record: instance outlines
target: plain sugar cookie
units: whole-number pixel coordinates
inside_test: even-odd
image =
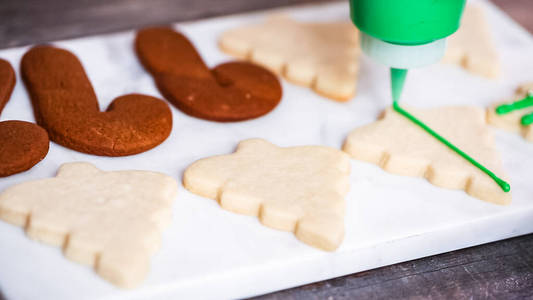
[[[144,171],[120,171],[104,172],[88,163],[68,163],[61,166],[56,177],[22,183],[8,188],[0,194],[0,219],[25,228],[28,236],[33,239],[62,248],[66,257],[72,260],[95,268],[96,272],[105,279],[120,287],[129,288],[134,287],[141,283],[149,271],[150,257],[160,246],[162,230],[170,223],[172,203],[177,193],[177,183],[170,177],[159,173]]]
[[[376,164],[391,173],[407,176],[425,177],[428,181],[437,186],[452,189],[463,189],[472,196],[482,200],[498,204],[509,204],[511,200],[511,193],[506,193],[487,175],[402,115],[390,108],[385,111],[382,119],[370,124],[353,130],[345,141],[344,150],[354,158]],[[445,107],[430,109],[423,109],[405,108],[412,114],[448,140],[499,176],[505,177],[500,156],[496,149],[492,134],[486,123],[485,112],[480,108],[463,106],[465,107]]]
[[[283,15],[269,17],[265,23],[231,29],[223,33],[219,40],[220,48],[229,54],[260,64],[277,73],[282,75],[288,80],[297,84],[310,87],[318,93],[329,98],[339,101],[347,101],[355,95],[358,75],[360,50],[358,31],[351,22],[309,23],[300,22]]]
[[[448,45],[442,62],[456,64],[474,74],[490,78],[495,78],[499,76],[500,72],[500,67],[499,58],[490,32],[490,28],[485,18],[485,14],[482,7],[471,5],[467,5],[464,12],[459,30],[448,38]]]
[[[280,148],[262,139],[253,139],[240,142],[235,153],[202,159],[194,163],[185,170],[183,181],[185,188],[198,195],[217,200],[222,208],[236,213],[257,216],[264,225],[275,229],[294,232],[297,238],[307,244],[324,250],[333,251],[341,244],[344,234],[345,197],[349,190],[350,161],[347,155],[335,149],[321,146],[307,146]]]

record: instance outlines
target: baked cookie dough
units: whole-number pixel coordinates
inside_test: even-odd
[[[509,101],[497,102],[490,106],[487,110],[487,119],[490,124],[508,131],[520,134],[528,141],[533,142],[533,125],[522,125],[521,122],[522,117],[527,114],[533,113],[533,106],[531,106],[504,114],[496,114],[496,108],[504,104],[509,104],[515,101],[525,98],[531,92],[533,96],[533,82],[529,83],[523,84],[518,87],[513,98]]]
[[[349,190],[350,161],[347,155],[336,149],[320,146],[305,146],[281,148],[261,139],[251,139],[240,142],[234,154],[216,156],[202,159],[189,166],[184,173],[183,182],[186,189],[198,195],[217,200],[222,208],[236,213],[257,216],[263,225],[276,229],[294,232],[297,238],[309,245],[328,251],[334,251],[343,240],[344,232],[345,197]]]
[[[125,288],[135,287],[141,283],[149,271],[150,257],[160,246],[161,232],[170,222],[172,204],[177,192],[177,183],[170,177],[159,173],[144,171],[119,171],[105,172],[88,163],[68,163],[61,166],[56,177],[22,183],[4,190],[0,195],[0,219],[18,226],[25,227],[27,235],[33,239],[62,248],[66,257],[76,262],[93,267],[99,275],[113,284]]]
[[[390,108],[384,112],[382,119],[370,124],[356,129],[351,132],[345,142],[343,149],[355,159],[374,163],[388,172],[400,175],[409,176],[423,177],[436,186],[451,189],[463,189],[470,195],[482,200],[498,204],[508,204],[512,201],[510,192],[505,192],[487,175],[408,119]],[[491,131],[487,125],[484,110],[480,108],[464,106],[465,107],[443,107],[431,109],[425,109],[405,108],[412,114],[442,136],[500,177],[505,177],[500,156],[496,149]]]
[[[489,78],[495,78],[499,76],[500,72],[500,65],[499,58],[490,31],[489,25],[486,20],[484,11],[482,7],[473,5],[466,5],[459,30],[448,38],[448,47],[442,62],[456,64],[474,74]]]
[[[159,90],[165,98],[186,114],[203,119],[222,122],[241,121],[256,118],[266,114],[275,108],[281,100],[282,94],[281,86],[275,75],[260,66],[245,62],[230,62],[221,64],[212,69],[208,68],[192,44],[184,35],[169,28],[145,28],[138,32],[135,42],[136,52],[142,64],[152,75]]]
[[[0,114],[9,100],[12,92],[14,88],[16,81],[15,71],[14,70],[9,62],[3,59],[0,59]]]
[[[283,15],[271,16],[264,24],[250,25],[229,30],[223,33],[219,41],[220,48],[227,53],[262,65],[277,73],[282,75],[288,80],[297,84],[310,87],[318,93],[329,98],[339,101],[347,101],[355,95],[358,75],[360,50],[358,31],[352,23],[348,22],[320,23],[306,23],[297,21]]]
[[[96,155],[109,156],[122,156],[140,153],[156,147],[168,137],[172,128],[172,115],[169,107],[164,101],[150,96],[135,94],[124,95],[117,98],[111,103],[105,112],[100,111],[97,99],[90,81],[77,57],[69,51],[49,46],[38,46],[29,50],[22,58],[21,67],[22,76],[31,98],[37,123],[47,130],[51,140],[73,150]]]
[[[47,132],[42,128],[35,124],[29,122],[14,120],[10,120],[0,122],[0,177],[4,177],[25,171],[31,168],[43,159],[47,155],[49,147],[49,140]],[[0,114],[10,98],[16,81],[15,72],[7,60],[0,59]]]

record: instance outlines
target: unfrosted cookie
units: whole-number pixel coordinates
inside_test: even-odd
[[[15,73],[10,63],[6,60],[0,59],[0,114],[9,100],[14,87],[16,82],[16,78]]]
[[[226,31],[220,38],[219,43],[221,49],[229,54],[260,64],[279,74],[283,75],[286,79],[294,83],[310,87],[320,94],[338,101],[347,101],[355,95],[357,82],[360,50],[358,32],[354,25],[349,22],[321,23],[306,23],[297,21],[285,16],[273,16],[263,24],[251,25]]]
[[[21,72],[32,101],[37,123],[47,130],[51,140],[71,149],[91,154],[109,156],[122,156],[140,153],[155,147],[161,143],[169,136],[172,126],[172,115],[169,107],[164,101],[150,96],[135,94],[124,95],[117,98],[111,103],[105,112],[100,111],[96,95],[82,65],[75,55],[66,50],[48,46],[38,46],[31,49],[23,56],[21,64]]]
[[[433,184],[444,188],[455,189],[463,189],[472,196],[482,200],[499,204],[508,204],[511,200],[511,193],[506,193],[487,175],[408,119],[389,108],[385,112],[383,118],[369,125],[363,126],[352,131],[345,142],[344,150],[354,158],[376,164],[389,172],[400,175],[424,177]],[[496,149],[492,135],[486,123],[484,110],[480,108],[463,106],[465,107],[445,107],[430,109],[424,109],[406,108],[410,113],[500,177],[505,177],[500,156]]]
[[[349,189],[349,181],[350,165],[348,156],[333,148],[318,146],[306,146],[281,148],[261,139],[251,139],[240,143],[235,153],[202,159],[194,163],[185,170],[183,181],[185,188],[196,194],[217,200],[222,208],[241,214],[257,216],[264,225],[284,231],[293,231],[297,238],[307,244],[325,250],[331,251],[336,249],[342,241],[344,233],[345,196]]]
[[[222,122],[241,121],[256,118],[268,113],[276,107],[281,100],[282,92],[281,86],[276,76],[269,71],[259,66],[245,62],[230,62],[219,65],[212,69],[208,68],[190,41],[182,34],[171,29],[162,27],[143,29],[137,33],[135,44],[137,55],[144,66],[152,75],[160,91],[164,97],[185,113],[203,119]]]
[[[471,5],[467,5],[462,18],[460,27],[457,32],[448,38],[448,47],[443,60],[444,62],[456,64],[477,75],[492,78],[498,77],[500,73],[500,67],[499,58],[494,45],[490,32],[489,24],[486,21],[484,12],[482,7]]]
[[[501,105],[510,103],[525,98],[529,91],[533,93],[533,82],[529,83],[523,84],[517,88],[515,95],[510,101],[506,101],[495,103],[487,109],[487,119],[490,124],[509,131],[521,134],[526,140],[533,142],[533,125],[521,125],[521,119],[522,117],[527,114],[533,113],[533,106],[514,111],[504,114],[496,114],[496,108]]]
[[[29,122],[14,120],[0,122],[0,177],[4,177],[25,171],[31,168],[45,157],[48,152],[49,146],[49,141],[47,132],[42,128],[35,124]],[[0,58],[0,114],[10,98],[16,81],[15,73],[9,62]]]
[[[149,271],[150,257],[160,246],[161,232],[169,224],[171,217],[171,206],[177,192],[177,183],[170,177],[159,173],[144,171],[122,171],[104,172],[88,163],[68,163],[61,166],[56,177],[22,183],[11,187],[0,193],[0,219],[21,227],[25,227],[27,235],[32,239],[63,248],[65,256],[74,261],[94,267],[98,274],[115,285],[129,288],[140,284]]]

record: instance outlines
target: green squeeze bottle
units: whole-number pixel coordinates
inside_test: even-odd
[[[393,100],[399,101],[408,68],[420,67],[435,63],[441,59],[446,47],[445,38],[454,33],[458,28],[466,0],[350,0],[351,19],[361,32],[361,46],[364,53],[373,59],[391,68],[391,88]]]
[[[446,46],[445,38],[452,34],[459,28],[460,20],[465,4],[465,0],[350,0],[350,14],[353,22],[361,32],[361,48],[366,55],[390,68],[391,90],[394,110],[405,117],[489,176],[507,193],[510,189],[510,185],[495,174],[400,106],[399,102],[408,69],[424,66],[438,62],[444,54]]]

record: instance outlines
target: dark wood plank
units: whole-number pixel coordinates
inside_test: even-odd
[[[502,9],[531,33],[533,33],[533,20],[532,16],[533,8],[533,0],[490,0]]]
[[[389,266],[287,290],[254,298],[258,300],[300,299],[423,299],[533,299],[533,235],[525,236],[479,246]]]
[[[533,235],[525,236],[394,265],[304,286],[263,296],[257,299],[342,299],[423,298],[441,299],[464,298],[495,299],[533,299]],[[4,48],[68,38],[112,32],[151,25],[175,22],[302,3],[324,1],[318,0],[131,0],[0,0],[0,48]],[[533,20],[530,13],[533,9],[533,0],[492,0],[507,12],[533,33]],[[0,299],[4,298],[0,290]]]
[[[167,24],[173,22],[197,19],[229,14],[311,2],[328,2],[324,0],[263,0],[259,1],[241,0],[77,0],[0,0],[0,48],[5,48],[68,38],[112,32],[158,24]]]

